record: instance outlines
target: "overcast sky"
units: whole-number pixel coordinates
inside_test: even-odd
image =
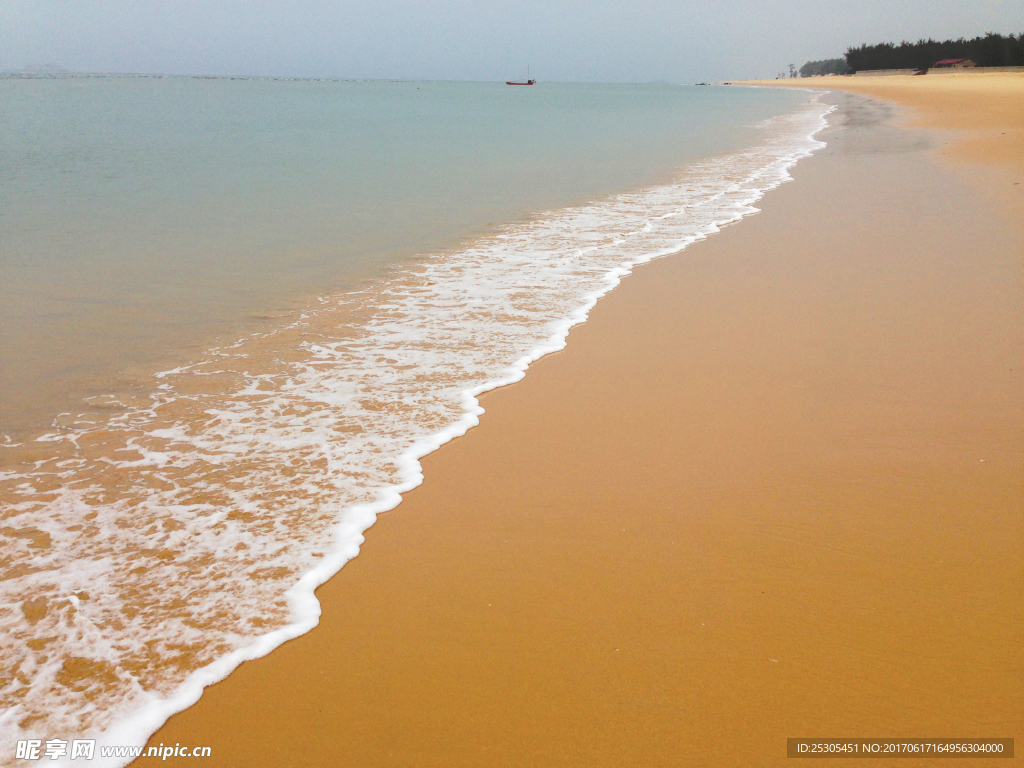
[[[589,0],[367,0],[278,0],[0,0],[0,70],[16,70],[31,65],[56,64],[72,71],[387,78],[498,80],[522,73],[527,63],[536,77],[551,81],[695,81],[773,75],[791,63],[841,56],[849,45],[907,39],[973,36],[989,31],[1024,33],[1024,0],[674,0]]]

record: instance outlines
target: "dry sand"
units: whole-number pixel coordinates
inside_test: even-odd
[[[207,766],[764,766],[785,764],[787,736],[1024,737],[1024,601],[1024,399],[1024,231],[933,158],[933,132],[893,126],[889,106],[834,92],[844,114],[824,136],[830,145],[794,169],[796,180],[766,197],[761,213],[683,252],[638,269],[571,334],[567,350],[538,362],[522,383],[485,395],[482,425],[424,460],[425,483],[371,529],[361,555],[318,592],[325,611],[319,629],[240,669],[154,735],[152,742],[211,745]]]
[[[1024,218],[1024,158],[1024,73],[960,73],[950,72],[923,76],[829,77],[790,80],[744,81],[740,84],[838,89],[893,102],[912,109],[909,124],[941,130],[943,134],[938,138],[936,152],[966,169],[981,164],[997,174],[970,174],[966,180],[1011,207],[1011,215]]]

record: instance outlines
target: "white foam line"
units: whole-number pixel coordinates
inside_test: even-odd
[[[778,163],[780,173],[764,187],[753,190],[735,215],[711,224],[703,231],[670,248],[649,253],[610,270],[603,276],[601,287],[584,295],[584,303],[554,325],[554,331],[547,340],[519,359],[505,375],[461,392],[465,413],[456,423],[414,444],[398,458],[402,482],[380,489],[374,502],[349,506],[343,510],[331,533],[336,544],[319,565],[306,573],[285,593],[294,621],[221,658],[194,672],[166,699],[146,693],[145,703],[138,711],[114,724],[97,737],[95,766],[99,768],[119,768],[130,762],[131,758],[100,757],[100,746],[129,745],[140,746],[173,715],[190,707],[200,699],[204,688],[224,679],[243,662],[261,658],[286,642],[305,634],[317,626],[322,610],[314,591],[340,571],[347,562],[357,556],[365,539],[364,534],[381,513],[392,510],[400,504],[403,494],[419,486],[424,481],[420,459],[479,424],[481,415],[485,412],[478,399],[481,394],[522,380],[531,364],[550,353],[565,349],[570,329],[585,322],[598,300],[614,289],[637,265],[680,252],[690,245],[720,231],[722,227],[759,212],[753,205],[769,191],[792,179],[788,171],[800,160],[826,145],[815,140],[813,145],[778,160],[760,171],[755,177],[772,170]],[[830,107],[821,114],[818,125],[806,138],[810,140],[829,124],[824,117],[837,107]],[[685,211],[685,206],[677,212],[651,218],[648,222],[680,215]],[[47,764],[72,766],[78,763],[60,759]],[[16,708],[0,715],[0,723],[10,719]]]

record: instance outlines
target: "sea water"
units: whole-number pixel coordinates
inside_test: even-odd
[[[6,639],[0,651],[0,764],[13,754],[14,739],[88,737],[114,744],[140,743],[172,713],[193,702],[207,683],[315,625],[320,611],[312,590],[358,553],[364,529],[420,480],[418,458],[477,423],[477,393],[521,378],[531,361],[564,345],[567,333],[635,264],[673,253],[747,214],[761,194],[788,179],[787,168],[822,144],[813,138],[829,109],[807,92],[698,86],[442,83],[71,76],[0,79],[0,622]]]

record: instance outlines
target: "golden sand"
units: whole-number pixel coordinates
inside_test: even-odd
[[[982,165],[1001,172],[994,176],[968,178],[990,195],[999,196],[1001,204],[1010,204],[1012,215],[1024,217],[1024,73],[934,73],[922,76],[828,77],[788,80],[744,81],[740,84],[837,89],[893,102],[913,109],[911,125],[940,129],[947,135],[940,142],[939,154],[964,166]]]
[[[892,127],[882,106],[837,93],[846,124],[824,134],[829,146],[794,169],[795,181],[768,195],[757,215],[677,255],[645,266],[599,303],[587,324],[572,331],[567,350],[538,362],[523,382],[484,396],[482,425],[424,460],[425,483],[369,531],[361,555],[318,592],[325,611],[319,629],[240,669],[156,733],[150,743],[213,746],[204,766],[784,766],[787,737],[1023,737],[1024,454],[1024,232],[929,155],[937,140],[929,130]],[[969,121],[952,102],[942,112]]]

